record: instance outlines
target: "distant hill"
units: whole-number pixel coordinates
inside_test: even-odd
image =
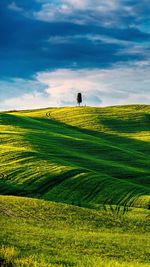
[[[144,105],[131,105],[127,106],[119,106],[102,108],[90,107],[79,107],[51,108],[38,110],[0,113],[1,127],[1,145],[0,152],[1,156],[0,173],[0,195],[17,195],[43,198],[47,200],[62,202],[84,206],[89,205],[97,205],[102,203],[113,204],[126,204],[143,206],[149,208],[150,194],[150,112],[150,106]]]

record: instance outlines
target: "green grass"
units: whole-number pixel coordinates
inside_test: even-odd
[[[150,170],[149,166],[150,158],[150,106],[142,105],[123,106],[102,108],[87,107],[53,108],[25,111],[0,113],[1,130],[0,135],[0,195],[0,267],[61,267],[65,266],[88,267],[148,267],[150,255],[149,242],[150,234],[150,225],[149,221],[150,215]]]
[[[1,226],[0,243],[4,245],[0,248],[0,259],[13,263],[15,267],[22,266],[37,266],[41,267],[52,266],[76,266],[119,267],[126,267],[124,266],[134,267],[138,266],[143,267],[148,267],[150,254],[149,239],[150,238],[149,211],[145,209],[130,208],[126,214],[118,216],[108,208],[106,212],[102,206],[97,210],[79,207],[71,205],[20,197],[0,196]]]
[[[89,205],[97,205],[102,203],[113,204],[128,204],[138,206],[149,207],[150,193],[150,170],[149,166],[150,158],[150,147],[149,143],[150,135],[150,106],[138,105],[133,105],[129,106],[124,106],[101,108],[87,107],[53,108],[38,110],[0,113],[1,125],[1,146],[0,151],[1,155],[0,176],[0,194],[28,196],[41,198],[49,200],[74,204],[82,206]]]

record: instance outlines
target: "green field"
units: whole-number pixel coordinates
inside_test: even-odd
[[[1,133],[0,152],[1,156],[0,173],[0,198],[1,226],[0,242],[3,246],[0,253],[0,259],[14,255],[14,266],[114,266],[149,266],[150,250],[148,244],[149,235],[150,183],[150,142],[150,105],[130,105],[104,108],[84,107],[51,108],[38,110],[4,112],[0,113]],[[15,256],[14,248],[18,254]]]
[[[144,266],[149,267],[150,250],[149,246],[150,230],[148,219],[150,215],[148,210],[144,209],[131,209],[124,215],[120,214],[118,216],[110,210],[105,211],[102,207],[96,210],[78,207],[71,205],[27,198],[6,196],[0,196],[1,222],[1,228],[0,241],[4,246],[1,250],[0,256],[7,259],[11,258],[11,251],[14,246],[17,253],[17,257],[18,263],[13,266],[40,266],[92,266],[105,267],[109,266],[114,267],[122,266],[123,267]]]

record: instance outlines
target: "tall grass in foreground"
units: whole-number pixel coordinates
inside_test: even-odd
[[[117,215],[107,207],[107,210],[101,209],[84,208],[66,204],[56,203],[41,200],[18,197],[14,197],[0,196],[0,222],[1,226],[0,239],[0,244],[3,245],[2,254],[2,259],[11,259],[4,261],[9,262],[18,266],[36,266],[40,267],[45,264],[49,266],[66,266],[70,267],[75,266],[84,267],[103,266],[148,266],[150,253],[149,241],[150,237],[150,233],[149,210],[143,209],[131,208],[123,215]]]
[[[53,264],[48,263],[44,260],[40,259],[38,259],[34,256],[23,258],[19,255],[18,251],[15,250],[14,247],[4,247],[3,245],[0,249],[0,266],[3,267],[64,267],[71,266],[71,265],[55,263]],[[126,262],[122,263],[115,260],[106,260],[99,258],[100,259],[91,260],[90,258],[86,257],[85,258],[84,262],[80,262],[76,265],[73,264],[72,266],[81,267],[107,267],[149,267],[149,264],[142,264],[138,262],[134,262],[130,263],[131,262]]]

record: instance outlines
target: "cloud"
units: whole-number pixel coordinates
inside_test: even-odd
[[[49,1],[44,2],[42,5],[40,10],[38,11],[33,12],[33,17],[36,19],[45,21],[49,22],[56,21],[64,21],[73,22],[79,24],[84,24],[87,22],[97,22],[99,25],[98,21],[102,21],[105,23],[109,23],[107,20],[111,17],[107,15],[116,10],[118,5],[116,0],[109,0],[105,1],[103,0],[99,1],[95,0],[86,0],[82,1],[68,0],[61,0],[54,3],[54,2],[49,3]],[[105,21],[105,17],[107,17],[107,18]]]
[[[119,27],[123,27],[126,25],[131,26],[129,25],[135,26],[139,25],[143,20],[143,23],[147,17],[148,19],[148,14],[149,4],[147,0],[140,1],[140,2],[133,0],[129,1],[113,0],[81,0],[83,1],[77,0],[60,0],[55,2],[45,1],[37,1],[41,3],[41,8],[33,13],[33,17],[36,19],[49,22],[56,21],[65,21],[72,22],[80,24],[87,24],[91,23],[99,25],[103,25],[107,27],[115,26]]]
[[[146,26],[149,17],[150,7],[148,0],[137,1],[137,0],[102,0],[58,0],[54,1],[44,0],[33,0],[29,1],[21,0],[16,0],[11,2],[7,7],[13,11],[22,12],[23,15],[31,19],[35,19],[47,22],[61,21],[66,22],[71,22],[76,23],[82,25],[91,23],[95,25],[103,25],[107,27],[117,26],[118,27],[132,26],[137,27],[142,30],[149,31],[149,30]]]
[[[96,104],[97,105],[105,105],[135,103],[133,102],[141,103],[146,101],[147,104],[150,99],[149,88],[150,77],[149,79],[149,66],[141,68],[135,65],[135,67],[127,67],[119,66],[116,68],[105,70],[96,69],[80,70],[69,70],[63,69],[52,72],[46,72],[37,74],[37,80],[47,86],[46,92],[54,97],[54,96],[58,97],[60,105],[65,95],[68,97],[68,104],[70,98],[75,99],[76,93],[80,90],[85,96],[85,104],[90,104],[88,103],[95,105],[95,102],[91,103],[91,97],[99,100]]]
[[[12,78],[8,80],[0,80],[0,94],[2,101],[2,103],[5,99],[12,98],[15,96],[17,97],[21,97],[23,93],[24,94],[28,94],[32,91],[30,90],[40,92],[44,90],[45,88],[45,86],[36,80],[30,80],[19,78]]]
[[[30,85],[30,92],[23,93],[18,97],[12,97],[1,102],[1,110],[20,109],[27,109],[59,106],[76,106],[76,96],[79,91],[83,94],[83,105],[103,106],[127,104],[149,104],[150,98],[149,86],[150,82],[149,73],[150,69],[149,64],[143,63],[143,66],[137,62],[134,66],[117,66],[110,69],[86,69],[82,70],[64,69],[59,69],[55,71],[40,72],[36,74],[34,80],[28,82]],[[36,90],[35,84],[41,86],[42,90]]]
[[[13,2],[8,5],[8,9],[12,10],[16,12],[22,12],[23,10],[23,8],[22,8],[15,3],[17,2]]]
[[[76,99],[76,93],[80,90],[84,96],[84,103],[88,105],[106,105],[136,103],[149,103],[149,65],[150,55],[149,51],[150,31],[149,25],[147,21],[149,14],[150,5],[148,0],[139,1],[135,0],[58,0],[29,0],[0,1],[0,15],[1,19],[0,28],[1,37],[0,48],[0,60],[1,70],[0,74],[1,102],[1,109],[7,109],[52,106],[75,105]]]
[[[35,91],[36,92],[29,93],[24,94],[19,97],[14,97],[6,100],[0,105],[2,106],[1,111],[12,110],[18,110],[29,109],[40,108],[48,106],[52,102],[48,101],[51,100],[48,98],[42,93]]]
[[[85,68],[109,68],[113,65],[140,60],[143,61],[149,57],[146,45],[150,40],[150,34],[145,29],[145,18],[143,15],[146,10],[147,4],[145,0],[140,4],[133,0],[129,1],[111,0],[104,1],[94,0],[81,1],[69,0],[59,0],[55,1],[43,0],[34,0],[29,1],[23,0],[17,0],[13,1],[9,0],[4,4],[5,0],[0,2],[0,15],[1,19],[0,30],[1,35],[0,50],[0,60],[1,70],[0,75],[1,79],[13,77],[31,78],[35,73],[49,69],[49,70],[65,68],[73,68],[78,69]],[[143,49],[137,49],[136,46],[143,46]],[[24,10],[16,14],[16,10]],[[41,13],[42,18],[38,18]]]

